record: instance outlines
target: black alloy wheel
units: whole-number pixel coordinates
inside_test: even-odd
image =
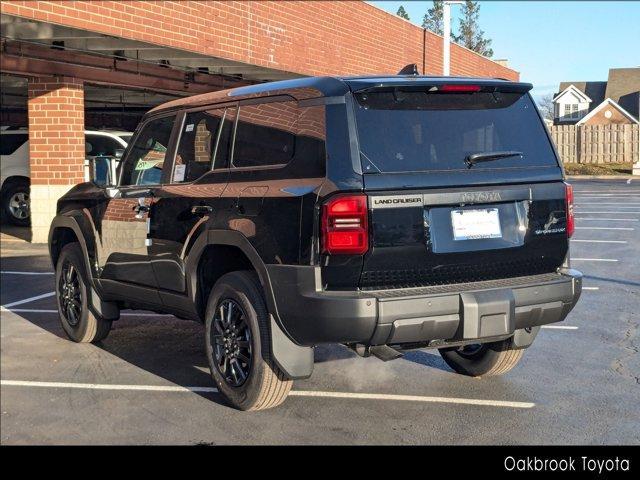
[[[211,343],[214,347],[215,363],[218,370],[230,386],[235,387],[242,386],[249,376],[252,362],[251,332],[246,320],[246,316],[241,306],[234,300],[227,298],[221,300],[218,305],[213,320],[213,328],[211,332]]]
[[[81,319],[83,302],[82,293],[80,286],[80,281],[77,270],[71,262],[65,262],[59,281],[59,285],[58,294],[61,307],[61,311],[69,325],[73,327],[77,326]]]

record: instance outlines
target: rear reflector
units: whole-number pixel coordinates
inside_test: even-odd
[[[445,84],[438,88],[439,91],[444,92],[477,92],[482,88],[478,85],[454,84]]]
[[[366,195],[346,195],[333,198],[323,206],[322,217],[322,252],[330,254],[343,254],[360,255],[365,253],[368,249],[368,220],[367,199]]]
[[[575,230],[574,204],[574,198],[573,189],[572,185],[565,182],[565,189],[566,211],[566,228],[568,237],[572,236]]]

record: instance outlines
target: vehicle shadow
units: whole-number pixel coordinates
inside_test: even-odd
[[[94,345],[104,351],[115,356],[129,364],[170,382],[175,385],[186,387],[216,387],[210,375],[205,353],[204,340],[204,326],[194,321],[184,320],[171,316],[148,316],[140,317],[126,315],[115,322],[108,337]],[[75,345],[68,339],[59,323],[57,314],[51,313],[17,312],[18,315],[44,330],[69,342],[69,349],[73,349]],[[222,405],[226,404],[222,396],[215,392],[203,392],[195,391],[197,395]],[[112,383],[136,383],[137,372],[126,370],[130,380]],[[79,355],[79,361],[92,361],[92,357]],[[90,370],[92,365],[82,365]],[[149,380],[139,380],[142,385]],[[50,305],[46,309],[56,308]],[[126,313],[136,314],[128,310]]]
[[[2,221],[0,224],[0,234],[4,238],[11,241],[20,240],[27,242],[31,242],[32,234],[30,227],[21,227],[9,224]]]
[[[444,371],[451,373],[452,369],[447,365],[439,354],[435,353],[430,353],[420,350],[413,350],[404,353],[403,359],[415,363],[425,366],[438,369]]]

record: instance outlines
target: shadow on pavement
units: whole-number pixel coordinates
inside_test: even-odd
[[[29,227],[23,227],[15,226],[4,222],[0,224],[0,235],[2,236],[2,240],[12,241],[19,241],[30,242],[32,237],[31,228]]]
[[[405,353],[402,359],[412,362],[425,366],[438,369],[444,371],[451,373],[452,371],[447,365],[439,354],[435,353],[428,353],[424,351],[418,350],[414,350]]]
[[[204,350],[204,327],[196,322],[169,317],[144,317],[126,316],[115,322],[108,337],[94,346],[119,358],[132,365],[179,386],[190,387],[196,386],[215,387],[215,383],[210,376]],[[19,312],[15,313],[37,326],[69,342],[70,355],[75,346],[66,336],[55,313]],[[194,392],[202,397],[219,404],[225,405],[223,397],[216,393],[202,392]],[[136,383],[134,379],[128,380],[123,377],[121,381],[112,383]],[[86,357],[86,361],[92,361],[92,357]],[[79,354],[78,359],[82,361],[83,355]],[[92,365],[86,365],[90,370]]]

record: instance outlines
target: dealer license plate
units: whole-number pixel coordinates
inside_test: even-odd
[[[468,240],[494,238],[501,238],[502,236],[500,223],[499,212],[497,208],[489,208],[485,209],[461,210],[452,210],[451,212],[454,240]]]

